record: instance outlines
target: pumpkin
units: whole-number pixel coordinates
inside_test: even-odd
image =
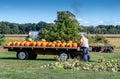
[[[52,42],[55,44],[58,42],[54,41]]]
[[[72,43],[68,43],[67,42],[66,47],[72,47]]]
[[[28,42],[31,42],[34,41],[30,38],[29,37]]]
[[[20,46],[25,46],[23,45],[27,42],[25,41],[24,41],[20,43]]]
[[[73,43],[70,39],[68,42],[69,43]]]
[[[12,42],[11,46],[15,46],[16,42]]]
[[[55,47],[55,44],[53,43],[52,42],[51,47]]]
[[[36,43],[36,46],[41,46],[41,42],[40,41]]]
[[[41,39],[42,42],[46,42],[46,40],[45,39]]]
[[[46,47],[47,46],[47,42],[42,42],[41,46]]]
[[[78,44],[76,43],[72,43],[72,47],[78,47]]]
[[[56,43],[55,45],[56,47],[60,47],[61,43]]]
[[[24,46],[30,46],[31,42],[25,42]]]
[[[59,40],[56,41],[57,43],[61,43],[61,41]]]
[[[37,42],[33,41],[35,42],[31,42],[31,46],[36,46]]]
[[[47,46],[49,46],[49,48],[52,44],[52,42],[48,42]]]
[[[20,43],[22,42],[17,42],[16,41],[15,46],[20,46]]]
[[[8,42],[7,45],[7,46],[11,46],[12,44],[12,42]]]
[[[64,43],[61,44],[61,47],[65,47],[66,45],[65,41]]]

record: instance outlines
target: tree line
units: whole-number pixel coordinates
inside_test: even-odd
[[[29,32],[30,31],[39,31],[41,29],[45,28],[46,29],[50,29],[50,27],[51,27],[55,24],[51,23],[47,23],[42,21],[37,23],[32,23],[20,24],[16,23],[4,22],[0,22],[0,34],[25,34]],[[120,34],[120,25],[105,25],[91,26],[85,26],[79,25],[78,30],[80,32],[84,32],[90,34]]]
[[[81,26],[79,27],[79,31],[85,32],[89,34],[120,34],[120,25],[100,25],[96,26]]]
[[[47,23],[42,21],[37,23],[29,23],[21,24],[15,23],[5,22],[1,21],[3,22],[0,22],[0,34],[25,34],[29,32],[30,31],[38,31],[42,28],[50,29],[49,28],[54,24],[52,23]]]

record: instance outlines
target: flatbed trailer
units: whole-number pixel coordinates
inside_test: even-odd
[[[83,52],[82,51],[80,47],[74,48],[76,47],[49,47],[35,46],[8,46],[4,45],[4,48],[7,49],[9,50],[7,51],[16,51],[17,53],[16,52],[16,57],[21,60],[33,59],[37,59],[36,58],[38,54],[45,55],[58,55],[61,60],[66,60],[70,58],[74,58],[83,55],[79,52]]]
[[[93,52],[106,52],[113,53],[114,51],[115,46],[113,45],[99,45],[97,44],[93,45],[95,44],[90,44],[91,50]]]

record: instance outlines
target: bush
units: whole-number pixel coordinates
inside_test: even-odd
[[[101,44],[108,44],[109,42],[106,38],[102,36],[97,35],[95,36],[87,36],[89,40],[90,45],[91,44],[95,43],[96,45],[96,43]]]
[[[2,45],[4,41],[4,36],[0,34],[0,45]]]

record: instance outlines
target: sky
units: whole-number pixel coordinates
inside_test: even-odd
[[[103,24],[106,25],[120,25],[120,0],[0,0],[0,21],[6,21],[10,22],[23,24],[24,23],[37,23],[41,21],[43,21],[49,23],[53,23],[56,18],[57,20],[57,11],[69,11],[73,13],[76,17],[76,18],[80,24],[81,25],[88,26],[92,25],[95,26]]]

